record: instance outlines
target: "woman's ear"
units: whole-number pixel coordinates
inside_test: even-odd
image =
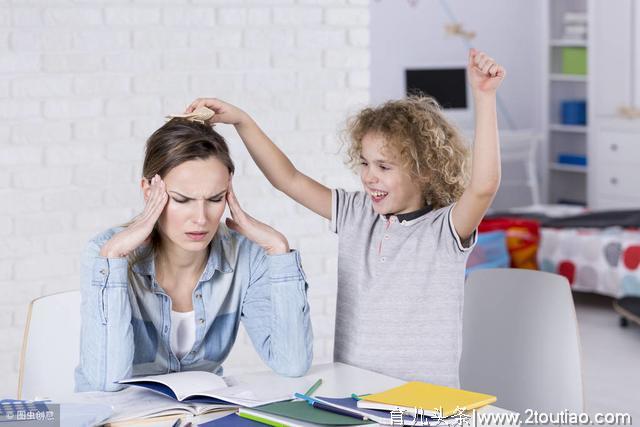
[[[151,188],[150,181],[144,177],[141,180],[141,187],[144,199],[145,204],[146,203],[149,197],[151,190]]]

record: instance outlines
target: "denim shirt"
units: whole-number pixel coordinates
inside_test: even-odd
[[[140,375],[150,375],[187,370],[203,370],[222,375],[222,364],[232,348],[241,320],[259,356],[277,373],[288,376],[302,376],[311,364],[313,339],[307,297],[307,286],[298,251],[269,256],[263,249],[240,234],[221,224],[212,241],[206,266],[192,294],[196,323],[195,343],[190,351],[179,360],[170,347],[171,315],[172,301],[156,281],[154,257],[150,255],[130,266],[128,258],[106,258],[99,255],[102,245],[123,228],[110,229],[91,240],[83,255],[81,269],[82,286],[80,363],[76,370],[76,391],[116,391],[124,388],[114,381]]]

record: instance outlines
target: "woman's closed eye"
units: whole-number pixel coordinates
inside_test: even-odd
[[[185,199],[174,197],[172,197],[173,200],[178,203],[183,204],[194,200],[196,199]],[[222,197],[218,197],[207,199],[207,201],[214,203],[218,203],[224,200],[224,196],[220,196]]]

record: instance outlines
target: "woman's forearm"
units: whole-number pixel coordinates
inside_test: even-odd
[[[116,391],[122,389],[115,381],[131,377],[134,349],[134,341],[131,320],[131,308],[128,291],[128,262],[126,258],[105,258],[97,256],[99,249],[96,245],[92,254],[85,254],[82,269],[82,303],[81,314],[82,320],[80,358],[80,371],[84,379],[84,386],[78,383],[78,387],[89,387],[78,391],[98,390],[103,391]]]

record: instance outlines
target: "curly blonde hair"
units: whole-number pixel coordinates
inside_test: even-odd
[[[411,96],[405,99],[389,101],[377,107],[366,108],[348,120],[346,131],[348,137],[347,162],[354,170],[359,166],[361,159],[363,137],[370,132],[381,135],[385,141],[385,150],[398,158],[405,170],[417,179],[423,189],[424,202],[435,209],[449,205],[459,199],[465,189],[469,176],[469,149],[458,131],[444,116],[435,98],[424,96]]]

